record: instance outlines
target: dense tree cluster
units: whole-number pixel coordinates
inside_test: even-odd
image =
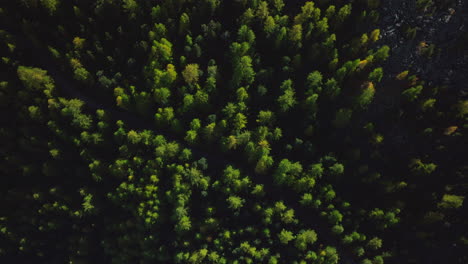
[[[0,227],[0,259],[25,263],[312,263],[324,264],[355,263],[369,264],[421,262],[422,253],[438,249],[453,263],[467,262],[468,238],[466,231],[466,140],[468,101],[456,95],[447,87],[429,85],[404,68],[397,76],[387,75],[383,64],[391,54],[390,48],[380,41],[378,0],[328,1],[243,0],[239,1],[204,0],[122,1],[100,0],[91,4],[80,1],[40,0],[23,0],[1,3],[0,45],[1,155],[0,170],[6,179],[1,188]]]

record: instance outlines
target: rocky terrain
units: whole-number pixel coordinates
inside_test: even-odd
[[[445,4],[439,4],[425,10],[418,9],[416,1],[398,0],[386,0],[381,2],[381,19],[380,23],[382,43],[386,43],[392,48],[392,55],[386,63],[385,67],[389,73],[396,74],[407,68],[413,73],[426,80],[428,85],[446,85],[465,97],[468,93],[468,53],[466,47],[468,40],[466,20],[468,19],[468,1],[458,0]],[[435,48],[432,56],[426,56],[422,52],[424,48],[424,42],[427,49],[433,43]],[[416,35],[412,39],[407,33],[408,28],[416,28]]]

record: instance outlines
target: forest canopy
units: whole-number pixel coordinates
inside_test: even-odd
[[[1,172],[5,178],[0,190],[0,260],[4,263],[280,263],[345,264],[428,263],[468,263],[466,130],[468,117],[468,100],[456,88],[423,79],[417,72],[388,62],[399,55],[384,41],[381,12],[389,12],[379,0],[327,0],[305,1],[267,0],[171,0],[153,1],[119,0],[79,1],[49,0],[23,0],[0,3],[0,98]],[[446,4],[441,1],[416,1],[417,11],[428,17]],[[426,44],[415,47],[422,58],[429,59],[436,48]]]

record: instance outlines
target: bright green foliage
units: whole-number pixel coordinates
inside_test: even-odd
[[[283,159],[279,164],[277,169],[276,170],[273,175],[275,182],[276,183],[280,185],[284,184],[289,185],[293,184],[294,182],[299,176],[302,171],[302,167],[300,163],[296,162],[297,163],[293,163],[286,159]]]
[[[344,167],[343,165],[339,163],[335,163],[334,165],[329,168],[331,174],[334,175],[342,175],[344,172]]]
[[[265,174],[269,168],[273,165],[273,159],[271,156],[267,155],[262,155],[258,161],[255,167],[255,172],[259,174]]]
[[[344,230],[343,226],[339,225],[335,225],[334,227],[333,225],[332,232],[337,235],[338,235],[344,232]]]
[[[321,88],[323,78],[321,73],[317,71],[314,71],[307,76],[307,83],[306,83],[308,91],[307,89],[307,93],[309,94],[316,93],[320,93],[322,90],[322,86]]]
[[[305,251],[308,247],[309,246],[313,244],[317,241],[317,235],[315,231],[313,230],[303,230],[297,234],[295,240],[295,247],[301,251]]]
[[[295,98],[295,94],[294,90],[290,89],[288,89],[284,91],[284,93],[280,96],[279,96],[277,101],[281,112],[285,112],[289,110],[297,103]]]
[[[328,18],[325,17],[316,23],[315,31],[316,29],[317,34],[322,35],[323,35],[327,34],[329,29]]]
[[[311,118],[314,119],[315,119],[317,113],[318,105],[318,101],[319,95],[317,94],[312,94],[311,96],[307,97],[306,102],[306,106],[308,110],[311,114]]]
[[[155,119],[157,124],[161,124],[169,125],[173,119],[174,117],[174,112],[172,108],[171,107],[168,107],[164,108],[160,108],[158,109],[156,114],[155,115]]]
[[[247,100],[249,96],[245,88],[243,87],[242,87],[237,90],[237,95],[238,101],[245,101]]]
[[[342,6],[338,11],[337,15],[337,19],[339,23],[343,23],[350,14],[352,9],[351,4],[349,4]]]
[[[425,112],[430,110],[433,109],[437,100],[433,98],[430,98],[426,100],[421,104],[421,109]]]
[[[43,90],[52,90],[54,87],[54,83],[52,79],[47,75],[47,71],[38,68],[34,68],[22,66],[18,66],[17,73],[19,78],[26,87],[30,89]]]
[[[372,264],[383,264],[384,262],[383,257],[381,256],[375,256],[372,261]]]
[[[264,30],[267,35],[267,36],[271,36],[277,27],[276,23],[273,17],[272,16],[268,16],[264,23]]]
[[[366,108],[372,101],[376,92],[374,86],[372,82],[368,82],[363,85],[359,95],[356,99],[356,104],[361,108]]]
[[[423,89],[423,86],[421,85],[417,85],[419,86],[412,87],[403,91],[402,94],[403,97],[407,100],[411,102],[414,101],[418,98],[421,93]]]
[[[333,210],[333,211],[329,213],[328,218],[329,223],[336,225],[337,224],[341,222],[343,218],[343,215],[338,211],[337,210]]]
[[[380,48],[373,54],[375,63],[376,62],[381,62],[386,60],[389,56],[390,48],[387,46],[385,45]]]
[[[314,2],[310,1],[307,1],[301,8],[301,13],[294,17],[294,23],[297,24],[302,24],[306,22],[311,19],[315,21],[320,17],[320,9],[314,7]]]
[[[357,247],[359,248],[355,248],[353,251],[355,255],[359,257],[364,255],[365,251],[366,250],[362,247]]]
[[[457,209],[461,207],[462,207],[463,203],[465,197],[456,195],[444,194],[441,200],[442,201],[438,203],[438,207],[444,209]]]
[[[456,106],[455,107],[457,110],[458,111],[457,116],[462,117],[463,117],[468,114],[468,100],[466,100],[458,102]]]
[[[396,224],[400,221],[397,215],[399,211],[399,209],[392,211],[384,212],[382,209],[376,208],[369,213],[369,217],[378,223],[380,228],[383,229],[387,228]]]
[[[244,25],[242,26],[241,26],[238,32],[238,40],[240,43],[245,42],[249,43],[250,45],[254,44],[255,39],[255,35],[254,33],[248,26]]]
[[[172,58],[172,43],[170,42],[165,38],[162,38],[158,41],[153,41],[153,44],[151,48],[151,54],[155,59],[155,61],[152,61],[152,64],[163,63],[167,63],[171,62]]]
[[[190,24],[190,20],[189,16],[185,13],[184,13],[180,16],[179,23],[179,34],[183,35],[187,30]]]
[[[233,123],[234,130],[238,131],[246,127],[247,122],[247,118],[241,113],[237,113],[234,118]]]
[[[269,111],[260,111],[259,113],[256,121],[260,124],[263,125],[271,125],[273,124],[275,120],[275,116],[273,112]]]
[[[301,200],[300,201],[301,204],[304,205],[311,205],[313,201],[313,197],[312,194],[308,193],[304,193]]]
[[[199,68],[198,64],[188,64],[182,72],[182,75],[186,83],[190,84],[194,84],[198,82],[199,76]]]
[[[368,79],[373,82],[376,83],[380,82],[383,76],[383,71],[381,67],[374,69],[369,75]]]
[[[248,56],[242,56],[238,62],[235,62],[234,67],[234,71],[233,75],[232,84],[234,86],[238,86],[243,84],[248,85],[252,83],[254,81],[255,75],[252,64],[252,59]]]
[[[290,31],[289,32],[289,40],[293,43],[298,47],[302,46],[301,45],[302,37],[302,25],[298,24],[299,25],[294,25]]]
[[[154,98],[156,102],[162,105],[166,105],[169,103],[169,99],[171,95],[171,93],[169,89],[167,88],[158,88],[160,89],[155,89],[154,94]]]
[[[311,166],[311,175],[315,178],[321,178],[323,174],[324,170],[324,169],[321,163],[316,163]]]
[[[245,200],[237,196],[231,196],[227,199],[228,205],[228,207],[234,210],[238,210],[244,206]]]
[[[290,209],[282,213],[281,214],[281,219],[285,224],[289,224],[294,222],[295,221],[294,214],[294,210],[292,209]]]
[[[331,78],[326,81],[324,85],[324,91],[327,96],[332,99],[336,98],[341,92],[341,88],[339,86],[337,81],[333,78]]]
[[[295,237],[291,231],[288,231],[284,229],[278,234],[278,237],[281,243],[283,244],[287,244],[292,240],[295,238]]]
[[[203,263],[203,261],[206,257],[208,253],[208,250],[206,249],[200,249],[200,250],[193,253],[192,254],[188,260],[188,263],[195,264],[199,264]]]
[[[186,133],[185,140],[190,144],[195,144],[197,140],[197,138],[198,136],[196,131],[192,130],[188,130]]]
[[[177,75],[174,65],[170,64],[167,64],[166,69],[167,70],[154,69],[153,74],[152,72],[153,82],[153,87],[156,89],[160,89],[164,87],[171,87],[171,86],[176,79]]]
[[[380,249],[382,246],[382,240],[376,237],[372,238],[372,239],[368,241],[367,246],[369,249],[374,250]]]
[[[84,104],[84,102],[80,100],[76,99],[67,100],[62,98],[59,100],[62,105],[61,114],[64,116],[70,117],[72,120],[72,125],[78,128],[85,130],[91,128],[92,123],[92,119],[89,115],[82,114],[82,107]]]
[[[60,2],[57,0],[40,0],[41,4],[46,8],[51,15],[55,13],[56,13],[58,6]]]
[[[189,231],[191,228],[191,222],[188,216],[182,216],[178,223],[176,224],[175,228],[176,232],[182,233],[183,232]]]
[[[428,176],[433,172],[434,172],[437,167],[438,166],[432,163],[424,163],[419,159],[413,159],[410,165],[411,170],[417,175],[424,176]]]
[[[80,67],[74,70],[74,77],[76,80],[84,82],[88,81],[91,77],[90,78],[90,73],[84,68],[82,67]]]

